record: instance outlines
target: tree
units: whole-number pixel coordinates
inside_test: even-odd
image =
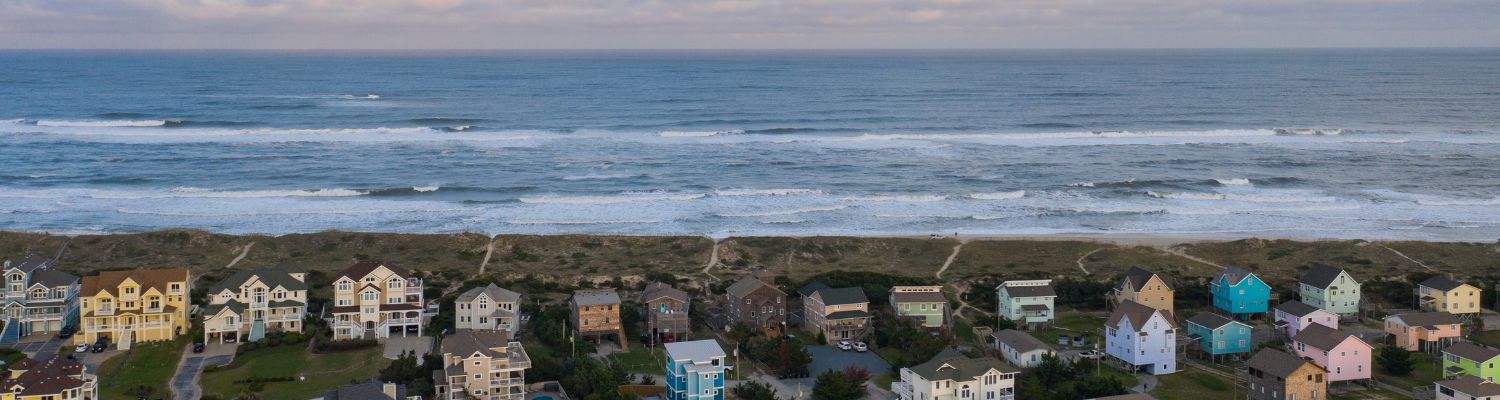
[[[1409,352],[1393,345],[1388,345],[1383,347],[1379,355],[1382,366],[1389,373],[1393,375],[1402,376],[1408,375],[1413,369],[1413,364],[1411,360]]]
[[[732,391],[734,397],[740,400],[781,400],[777,397],[773,388],[766,384],[753,381],[747,381],[735,387]]]
[[[828,371],[817,375],[811,396],[812,400],[842,400],[863,398],[867,393],[862,381],[857,383],[846,371]]]

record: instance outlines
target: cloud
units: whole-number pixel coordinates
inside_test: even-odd
[[[1004,47],[1157,47],[1500,46],[1500,29],[1490,19],[1500,14],[1500,1],[1481,0],[969,0],[0,0],[0,47],[15,48],[739,48]]]

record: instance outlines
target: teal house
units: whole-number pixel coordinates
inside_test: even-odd
[[[716,340],[698,340],[694,341],[669,343],[664,345],[666,351],[665,380],[665,400],[725,400],[725,389],[726,355]]]
[[[1252,350],[1251,335],[1252,329],[1249,325],[1209,312],[1200,312],[1188,320],[1186,326],[1189,339],[1198,343],[1199,347],[1204,353],[1214,356],[1221,356],[1239,354],[1247,354]]]
[[[1270,288],[1264,281],[1254,274],[1237,267],[1230,266],[1222,272],[1210,283],[1213,305],[1217,308],[1240,319],[1248,319],[1252,314],[1267,313],[1270,299]]]

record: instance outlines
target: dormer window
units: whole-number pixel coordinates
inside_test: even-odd
[[[123,289],[123,293],[128,295],[133,294],[135,294],[135,288],[133,287],[126,287]]]
[[[169,286],[169,293],[176,294],[180,294],[182,291],[182,283],[171,283]]]
[[[348,291],[352,289],[351,283],[348,281],[340,281],[337,285],[337,290],[342,291]]]

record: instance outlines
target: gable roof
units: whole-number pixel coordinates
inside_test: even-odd
[[[809,296],[818,291],[824,289],[831,288],[825,284],[820,281],[815,281],[809,283],[805,285],[799,289],[798,293],[803,296]]]
[[[246,308],[244,304],[237,301],[230,301],[220,304],[211,304],[203,306],[203,311],[202,315],[206,318],[218,315],[221,312],[226,309],[230,310],[237,315],[243,315]]]
[[[485,294],[489,299],[498,303],[519,303],[521,296],[519,293],[504,288],[498,287],[495,283],[491,283],[484,287],[478,287],[470,289],[461,294],[455,301],[466,302],[475,300],[481,294]]]
[[[1265,348],[1256,353],[1246,364],[1251,368],[1285,379],[1310,362],[1307,360],[1292,354],[1279,350],[1271,348]]]
[[[33,285],[39,284],[48,287],[66,286],[79,282],[80,278],[75,275],[54,269],[46,268],[31,273],[31,281]]]
[[[1194,324],[1210,329],[1214,329],[1237,322],[1223,316],[1210,312],[1199,312],[1189,319],[1188,322]]]
[[[388,384],[371,378],[371,380],[356,384],[344,385],[328,391],[323,396],[322,400],[405,400],[407,396],[405,385],[395,384],[396,397],[392,398],[384,391],[384,386]]]
[[[599,305],[620,304],[621,302],[617,292],[613,289],[589,289],[575,291],[572,300],[574,304],[582,306],[587,305]]]
[[[1414,312],[1409,313],[1393,315],[1387,318],[1399,320],[1405,325],[1409,327],[1421,327],[1434,328],[1440,325],[1453,325],[1462,323],[1457,316],[1446,312]]]
[[[1121,320],[1128,318],[1133,328],[1139,330],[1155,313],[1161,313],[1170,327],[1175,327],[1177,326],[1169,312],[1152,308],[1127,299],[1118,305],[1109,317],[1105,326],[1118,327]]]
[[[102,271],[95,275],[82,278],[82,290],[79,296],[94,296],[101,292],[105,292],[117,296],[118,286],[127,279],[131,279],[139,284],[143,293],[153,288],[162,293],[168,293],[167,285],[171,282],[187,282],[189,271],[185,268],[168,268],[166,269],[142,269],[122,271]]]
[[[1321,324],[1312,324],[1301,329],[1293,338],[1293,340],[1322,350],[1329,350],[1334,348],[1353,336],[1352,334],[1339,330],[1331,328]]]
[[[892,296],[894,303],[946,303],[948,299],[940,292],[893,292]]]
[[[1134,290],[1138,290],[1148,282],[1152,276],[1157,276],[1161,281],[1167,290],[1174,290],[1173,285],[1165,276],[1137,267],[1131,267],[1115,285],[1115,289],[1123,289],[1127,282]]]
[[[279,265],[270,267],[260,267],[250,270],[243,270],[235,273],[221,280],[211,287],[208,293],[219,293],[226,289],[237,293],[240,287],[253,279],[259,279],[270,289],[274,289],[279,286],[291,291],[308,290],[305,282],[298,280],[291,275],[295,273],[305,273],[305,269],[294,269],[302,267],[286,265]]]
[[[402,278],[410,278],[410,271],[404,268],[394,265],[385,263],[379,260],[364,260],[356,263],[345,269],[338,275],[334,277],[335,281],[342,277],[348,277],[352,280],[358,281],[378,268],[384,266],[398,276]]]
[[[992,333],[992,337],[998,342],[1019,352],[1024,353],[1036,350],[1053,350],[1047,344],[1029,334],[1013,329],[1006,329]]]
[[[1464,285],[1464,283],[1455,281],[1444,276],[1438,275],[1440,276],[1434,276],[1420,283],[1419,285],[1425,287],[1432,288],[1444,291],[1450,291]]]
[[[707,361],[714,358],[723,358],[727,355],[717,341],[709,339],[707,340],[698,340],[681,342],[667,343],[664,346],[667,353],[671,359],[676,360],[686,359],[696,361]]]
[[[992,357],[986,357],[971,359],[951,349],[946,348],[931,360],[925,363],[911,367],[910,370],[929,381],[951,380],[956,381],[966,381],[973,380],[992,370],[997,370],[1001,373],[1018,373],[1018,370],[1003,362]]]
[[[1473,361],[1483,362],[1500,356],[1500,350],[1480,345],[1470,342],[1463,342],[1461,341],[1444,348],[1443,352],[1449,354]]]
[[[676,300],[685,303],[689,301],[689,297],[688,293],[671,285],[660,282],[655,282],[650,285],[648,285],[642,294],[641,301],[643,303],[650,302],[664,297]]]
[[[1298,317],[1303,317],[1314,312],[1320,311],[1320,309],[1316,307],[1294,300],[1284,302],[1275,307],[1275,310],[1281,311]]]
[[[726,289],[726,293],[737,298],[742,298],[747,296],[759,289],[763,287],[767,287],[785,296],[785,293],[778,288],[754,276],[746,276],[741,278]]]
[[[1327,288],[1337,279],[1339,275],[1345,273],[1344,269],[1334,267],[1323,264],[1315,264],[1306,272],[1300,278],[1299,283],[1305,284],[1319,288]],[[1351,273],[1350,278],[1354,279]],[[1356,279],[1355,284],[1359,283]]]
[[[1216,276],[1215,280],[1225,279],[1232,286],[1238,284],[1247,278],[1255,274],[1235,266],[1228,266],[1225,270],[1221,272]]]
[[[868,303],[869,301],[861,288],[855,287],[848,287],[846,288],[828,288],[818,289],[815,293],[819,295],[824,305],[838,305]]]
[[[1027,286],[1011,286],[1007,285],[1003,287],[1008,296],[1012,298],[1025,297],[1055,297],[1056,293],[1050,284],[1049,285]]]
[[[446,354],[451,354],[463,358],[467,358],[475,353],[479,353],[489,357],[495,358],[504,354],[509,342],[504,332],[491,330],[473,330],[463,329],[443,338],[441,345],[441,351]],[[502,349],[498,351],[493,349]]]
[[[48,258],[40,256],[34,253],[29,253],[18,260],[11,263],[8,259],[9,267],[6,269],[18,269],[28,274],[40,268],[47,268],[51,266],[52,260]]]
[[[1465,375],[1454,379],[1438,381],[1434,383],[1477,398],[1487,398],[1491,396],[1500,396],[1500,384],[1492,383],[1471,375]]]
[[[5,374],[4,379],[0,379],[0,386],[5,388],[8,393],[12,387],[19,386],[23,387],[19,395],[28,397],[33,396],[57,395],[66,390],[79,388],[85,382],[73,376],[83,374],[83,366],[76,361],[60,356],[54,356],[46,360],[39,361],[32,358],[25,358],[17,362],[8,369],[12,371],[24,371],[21,375],[12,379],[9,373]]]

